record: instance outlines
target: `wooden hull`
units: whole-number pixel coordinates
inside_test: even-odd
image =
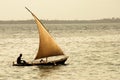
[[[21,64],[17,64],[13,63],[13,66],[34,66],[37,65],[35,66],[39,65],[37,66],[42,65],[47,65],[45,66],[50,65],[54,65],[65,64],[65,62],[68,58],[69,57],[65,57],[63,58],[58,60],[46,62],[37,62],[33,63]]]

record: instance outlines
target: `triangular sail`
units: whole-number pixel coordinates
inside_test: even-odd
[[[36,59],[40,59],[41,58],[53,56],[64,55],[62,50],[60,48],[55,42],[54,40],[46,30],[38,18],[27,8],[26,8],[33,16],[37,25],[39,32],[39,40],[40,38],[39,48],[38,52],[35,58]]]

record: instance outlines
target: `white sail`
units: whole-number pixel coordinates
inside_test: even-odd
[[[33,16],[37,25],[39,33],[39,40],[40,40],[38,52],[35,58],[36,59],[40,59],[41,58],[53,56],[64,55],[62,50],[60,48],[56,43],[54,40],[47,31],[42,24],[38,18],[27,8],[26,8]]]

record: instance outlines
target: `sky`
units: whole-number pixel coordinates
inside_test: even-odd
[[[120,19],[120,0],[0,0],[0,20],[24,20],[33,19],[33,18],[29,12],[25,9],[25,6],[29,8],[39,19],[57,20],[86,20],[101,19],[106,18],[119,17]]]

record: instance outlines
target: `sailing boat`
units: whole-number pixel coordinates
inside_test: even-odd
[[[43,59],[41,58],[46,58],[46,61],[39,62],[41,61],[37,62],[33,62],[35,61],[29,62],[26,63],[28,64],[21,64],[13,63],[13,66],[26,66],[41,65],[53,65],[64,64],[65,62],[68,58],[69,57],[65,55],[61,49],[56,43],[49,33],[47,31],[44,26],[38,18],[26,7],[25,7],[32,15],[34,18],[35,22],[36,22],[39,34],[39,47],[38,52],[35,58],[34,59],[34,60]],[[61,56],[59,55],[64,55],[64,57],[60,59],[56,60],[50,61],[47,60],[48,57],[57,56]]]

